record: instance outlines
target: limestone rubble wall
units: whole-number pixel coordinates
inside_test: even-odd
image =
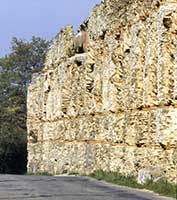
[[[88,37],[88,45],[86,53],[76,54],[73,49],[73,39],[74,35],[72,27],[68,26],[60,31],[53,41],[46,58],[46,62],[42,72],[33,76],[33,80],[28,89],[27,107],[28,145],[28,171],[35,173],[45,171],[55,174],[70,172],[90,173],[98,169],[106,171],[119,171],[125,175],[130,174],[137,175],[141,169],[150,168],[160,169],[164,177],[173,182],[175,181],[177,160],[177,0],[146,0],[142,1],[134,0],[105,0],[95,7],[86,21]]]

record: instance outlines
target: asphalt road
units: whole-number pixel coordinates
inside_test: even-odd
[[[99,181],[94,180],[89,178],[82,177],[62,176],[53,177],[51,176],[29,176],[7,175],[0,175],[0,200],[61,200],[166,200],[171,198],[163,198],[149,192],[145,192],[137,190],[130,189],[125,187],[116,186]]]

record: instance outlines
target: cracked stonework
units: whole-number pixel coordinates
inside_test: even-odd
[[[33,173],[44,172],[59,174],[73,172],[83,174],[88,174],[99,169],[106,171],[118,171],[123,174],[136,176],[145,169],[152,169],[159,172],[156,178],[165,177],[171,182],[175,182],[176,169],[177,119],[177,19],[177,0],[162,0],[159,5],[156,0],[148,1],[137,1],[106,0],[96,6],[84,23],[88,37],[87,41],[82,41],[81,47],[86,47],[81,50],[76,48],[74,31],[71,26],[67,26],[60,31],[54,39],[48,52],[43,70],[38,74],[34,74],[28,89],[27,106],[28,150],[28,171]]]

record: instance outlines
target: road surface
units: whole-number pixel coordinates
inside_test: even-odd
[[[125,187],[117,186],[88,178],[84,177],[64,176],[30,176],[8,175],[0,175],[0,200],[166,200],[171,198],[164,198],[149,192],[145,192],[137,190],[130,189]]]

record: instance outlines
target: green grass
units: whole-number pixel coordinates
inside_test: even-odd
[[[27,172],[26,175],[30,175],[41,176],[51,176],[53,175],[49,173],[44,171],[45,172],[36,172],[38,173]]]
[[[153,191],[161,195],[171,197],[176,198],[177,194],[176,195],[177,189],[177,185],[170,183],[164,179],[162,179],[156,182],[150,181],[143,185],[137,183],[136,178],[135,176],[124,176],[117,172],[106,172],[99,170],[89,175],[89,176],[98,180],[102,180],[119,185],[121,185],[133,188],[146,189]]]
[[[170,183],[166,180],[164,179],[162,179],[156,182],[150,181],[145,184],[145,188],[153,191],[156,193],[166,196],[173,197],[177,199],[177,185]]]
[[[69,175],[75,175],[76,176],[80,174],[76,172],[69,172],[68,176]]]

